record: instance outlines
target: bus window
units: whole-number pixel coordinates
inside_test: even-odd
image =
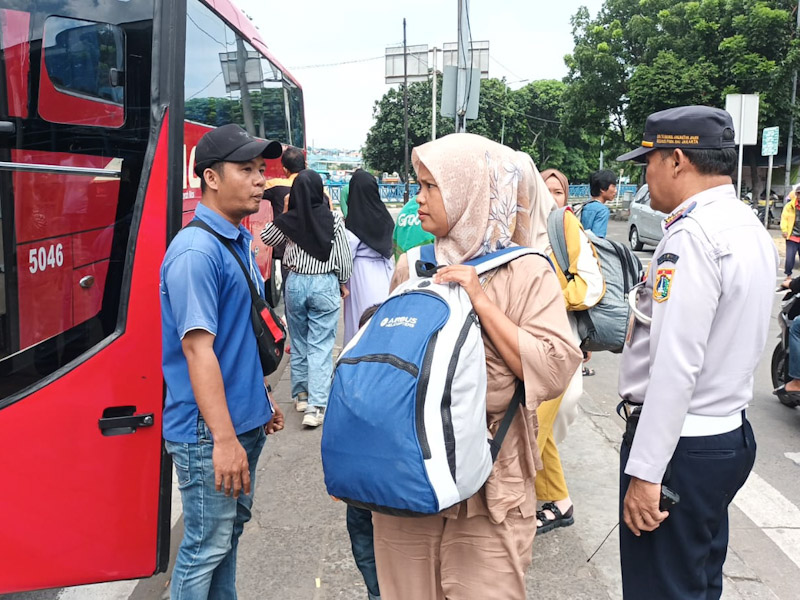
[[[222,20],[198,0],[187,0],[187,13],[185,87],[185,114],[188,121],[214,127],[236,122],[254,136],[266,137],[286,144],[290,143],[283,89],[283,74]]]
[[[50,122],[118,128],[122,127],[125,119],[124,102],[124,35],[121,29],[113,25],[55,16],[50,16],[45,21],[39,96],[39,114]]]
[[[301,148],[305,148],[303,103],[302,90],[287,80],[287,88],[289,109],[291,128],[291,144],[296,147]]]
[[[30,390],[79,357],[90,358],[104,340],[125,330],[120,318],[128,306],[126,282],[132,258],[128,247],[143,175],[151,125],[152,0],[132,3],[73,2],[65,11],[74,17],[50,14],[51,7],[65,3],[27,2],[29,27],[18,27],[25,19],[10,11],[0,12],[0,84],[12,82],[21,100],[5,103],[0,85],[0,120],[15,123],[15,134],[1,137],[4,168],[0,172],[0,409],[27,396]],[[8,77],[9,43],[19,49],[14,55],[13,77]],[[15,25],[13,38],[7,35],[8,24]],[[26,74],[28,83],[21,87],[22,74]],[[26,48],[27,62],[18,56]],[[29,111],[26,117],[20,117],[23,108]]]
[[[261,122],[264,133],[260,133],[261,137],[283,141],[286,143],[290,142],[288,117],[283,80],[283,73],[271,61],[262,57],[261,66],[264,77],[260,94],[262,99]]]

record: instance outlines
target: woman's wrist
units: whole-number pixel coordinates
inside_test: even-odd
[[[486,312],[486,310],[490,309],[493,304],[481,286],[479,289],[470,298],[471,302],[476,313],[479,317]]]

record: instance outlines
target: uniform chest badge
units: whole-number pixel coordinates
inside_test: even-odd
[[[657,272],[653,288],[653,299],[657,302],[664,302],[669,298],[671,290],[672,281],[675,273],[675,269],[658,269]]]

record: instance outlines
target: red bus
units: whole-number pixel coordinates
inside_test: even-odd
[[[0,593],[145,577],[167,570],[172,468],[160,435],[164,389],[160,363],[159,267],[168,242],[190,218],[200,197],[199,181],[192,171],[198,137],[212,127],[235,121],[255,135],[305,149],[303,101],[301,86],[270,54],[261,36],[245,15],[227,0],[0,0],[0,482]],[[267,201],[249,223],[256,234],[272,214]],[[270,277],[271,252],[262,246],[256,255],[265,277]],[[267,161],[268,176],[281,176],[280,161]]]

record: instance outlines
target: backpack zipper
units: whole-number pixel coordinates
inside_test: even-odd
[[[417,366],[396,356],[389,354],[369,354],[354,358],[346,357],[339,359],[338,364],[345,364],[354,365],[362,362],[385,363],[407,372],[415,378],[417,378],[419,373]]]
[[[428,345],[422,365],[422,369],[420,378],[417,387],[415,418],[418,439],[424,460],[432,457],[425,427],[424,416],[424,404],[431,371],[433,356],[439,331],[436,331],[430,339]]]

